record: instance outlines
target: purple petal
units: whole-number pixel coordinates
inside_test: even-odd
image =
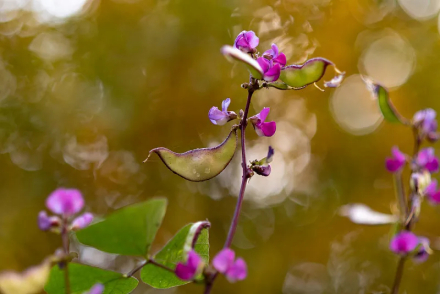
[[[434,180],[431,180],[430,184],[426,187],[424,193],[429,196],[435,194],[437,190],[437,187],[438,183],[436,179],[432,179]]]
[[[89,213],[84,213],[73,220],[72,225],[71,223],[72,230],[75,230],[82,229],[88,226],[93,220],[93,214]]]
[[[245,38],[250,48],[251,49],[255,49],[259,44],[259,39],[253,31],[249,31],[244,34],[244,38]]]
[[[438,158],[434,156],[434,157],[430,159],[430,160],[425,166],[425,167],[429,172],[433,173],[438,172],[439,168],[439,162]]]
[[[50,194],[46,201],[46,205],[48,209],[52,211],[53,213],[63,215],[70,216],[77,213],[82,209],[84,205],[84,201],[82,196],[80,192],[76,189],[71,189],[59,188]]]
[[[213,265],[216,270],[221,273],[225,273],[233,263],[234,261],[235,256],[235,252],[228,248],[224,248],[226,249],[221,250],[214,258],[212,262]]]
[[[268,163],[272,162],[274,153],[274,149],[270,146],[269,145],[268,152],[266,159],[266,163]]]
[[[229,106],[231,102],[231,100],[232,99],[228,98],[222,101],[222,111],[226,113],[227,113],[227,109]]]
[[[246,279],[247,273],[247,266],[245,262],[242,258],[238,258],[229,268],[225,274],[227,278],[230,282],[233,282]]]
[[[257,60],[258,64],[259,64],[263,71],[263,73],[267,72],[269,69],[269,61],[263,57],[259,57]]]
[[[187,265],[192,268],[196,270],[196,272],[202,262],[202,260],[200,256],[193,250],[190,250],[188,254],[188,256]]]
[[[258,115],[258,118],[263,122],[265,121],[270,111],[270,108],[268,107],[264,107],[260,112]]]
[[[405,162],[406,158],[406,155],[400,151],[398,147],[396,147],[396,146],[392,148],[392,156],[397,160],[403,162]]]
[[[104,291],[104,286],[105,285],[97,283],[99,284],[95,284],[87,293],[88,294],[102,294]]]
[[[264,166],[257,166],[259,165],[252,167],[252,170],[257,174],[263,176],[269,176],[271,172],[271,167],[270,165]]]
[[[227,123],[229,119],[229,118],[228,114],[221,111],[216,107],[212,107],[209,112],[208,115],[209,118],[212,123],[216,125],[223,125]]]
[[[269,122],[264,122],[260,124],[260,127],[262,132],[264,136],[269,137],[273,136],[275,134],[276,130],[276,123],[273,121]]]
[[[421,244],[421,246],[418,251],[413,257],[414,261],[418,263],[420,263],[424,262],[428,259],[429,255],[430,247],[430,242],[428,238],[424,237],[419,237],[419,244]]]
[[[395,172],[399,170],[399,169],[405,164],[401,162],[392,158],[387,158],[385,163],[386,167],[386,169],[390,172]]]
[[[182,280],[187,281],[192,280],[194,277],[196,272],[195,271],[193,268],[183,264],[184,263],[178,263],[176,267],[175,272],[176,276]]]
[[[280,64],[281,67],[284,67],[285,66],[287,62],[286,57],[284,53],[280,53],[277,57],[273,59],[273,62]]]
[[[265,81],[272,82],[278,80],[278,77],[279,79],[281,69],[279,64],[278,63],[276,64],[266,71],[265,70],[264,75],[263,77]]]
[[[406,231],[402,231],[402,232],[396,235],[391,241],[390,245],[390,249],[395,253],[401,255],[405,255],[409,253],[415,249],[419,243],[419,240],[417,236],[411,232]]]
[[[46,231],[54,227],[59,226],[61,221],[60,220],[58,217],[54,216],[49,217],[46,212],[47,211],[40,211],[39,215],[38,216],[38,225],[41,231]]]

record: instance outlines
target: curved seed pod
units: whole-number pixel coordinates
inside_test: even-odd
[[[401,116],[395,108],[391,101],[389,97],[388,91],[382,85],[374,83],[372,80],[366,77],[363,77],[364,82],[366,83],[367,87],[372,93],[377,100],[379,105],[380,110],[384,117],[388,122],[397,123],[403,123],[403,124],[407,123],[407,120]]]
[[[150,150],[148,158],[143,162],[146,162],[152,153],[156,153],[168,168],[174,173],[190,181],[198,182],[208,180],[216,176],[223,171],[232,159],[234,155],[237,145],[237,139],[236,128],[233,129],[225,140],[218,146],[210,148],[204,148],[191,150],[184,153],[176,153],[164,147],[160,147]]]
[[[255,79],[262,79],[263,77],[263,71],[261,67],[256,60],[255,61],[252,57],[245,53],[233,47],[228,45],[224,45],[221,49],[221,53],[229,60],[237,60],[243,63],[247,68],[251,74]]]
[[[328,65],[335,65],[330,61],[323,58],[314,58],[307,61],[301,65],[291,65],[284,67],[281,71],[280,78],[283,82],[292,87],[297,88],[303,88],[320,80],[323,76]]]

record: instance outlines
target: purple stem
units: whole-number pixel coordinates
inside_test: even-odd
[[[69,253],[69,236],[68,225],[68,221],[66,217],[63,217],[62,224],[61,236],[62,238],[63,248],[65,256],[68,257]],[[68,264],[69,266],[69,258],[66,258],[64,262],[63,262],[65,287],[65,292],[66,294],[70,294],[71,293],[70,282]]]
[[[240,124],[241,138],[242,162],[242,181],[240,190],[236,206],[230,227],[224,246],[224,248],[228,248],[231,244],[236,230],[244,196],[247,183],[250,177],[250,173],[247,166],[246,157],[245,130],[247,126],[247,119],[249,111],[252,96],[254,92],[258,87],[257,81],[251,77],[248,88],[248,94],[247,101],[244,113]],[[211,291],[215,280],[219,273],[217,272],[207,278],[204,294],[209,294]]]

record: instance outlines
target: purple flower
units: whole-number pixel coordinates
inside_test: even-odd
[[[82,209],[84,205],[84,201],[80,192],[75,189],[71,189],[59,188],[50,194],[46,201],[46,205],[49,210],[56,214],[63,215],[68,217],[73,215],[77,213]]]
[[[242,31],[237,37],[234,43],[234,47],[246,53],[252,53],[256,52],[256,47],[257,47],[259,43],[259,39],[253,31]]]
[[[50,216],[50,218],[47,214],[46,211],[40,211],[39,215],[38,216],[38,224],[39,228],[43,231],[46,231],[52,228],[57,227],[60,225],[61,221],[58,217],[54,216]]]
[[[418,127],[421,133],[428,136],[437,134],[436,133],[437,129],[436,112],[432,109],[428,108],[430,109],[427,109],[421,110],[416,113],[413,118],[413,124],[417,127]]]
[[[432,148],[425,148],[421,150],[418,152],[415,162],[418,167],[421,168],[425,169],[432,173],[437,172],[439,169],[439,163],[438,159],[434,154],[434,149]]]
[[[186,263],[179,262],[176,267],[175,272],[175,273],[179,279],[187,281],[191,280],[197,275],[203,264],[203,262],[200,256],[193,250],[192,250],[190,251],[189,251]]]
[[[97,283],[99,284],[96,284],[87,292],[84,294],[102,294],[104,291],[104,286],[105,285]]]
[[[271,166],[268,164],[273,161],[274,150],[270,145],[269,147],[267,157],[259,161],[256,160],[252,162],[251,169],[257,174],[263,176],[269,176],[271,172]]]
[[[419,240],[417,236],[411,232],[407,231],[402,231],[393,237],[390,244],[390,249],[395,253],[401,255],[406,255],[412,251],[418,246],[419,242]]]
[[[418,263],[421,263],[426,261],[432,251],[430,248],[430,242],[428,238],[424,237],[419,237],[419,241],[420,247],[417,251],[413,257],[413,260]]]
[[[225,248],[216,255],[213,260],[213,265],[216,270],[221,273],[224,274],[229,281],[232,282],[245,279],[247,275],[247,267],[245,261],[241,258],[235,259],[235,252],[229,248]]]
[[[232,111],[228,111],[227,109],[229,106],[231,101],[230,98],[228,98],[222,101],[222,111],[221,111],[216,107],[212,107],[209,111],[208,116],[212,123],[216,125],[223,125],[227,123],[227,122],[236,118],[238,118],[237,117],[236,113]]]
[[[259,57],[257,60],[258,64],[259,64],[263,71],[263,79],[268,82],[272,82],[278,80],[279,76],[280,76],[281,68],[279,63],[274,63],[274,61],[273,60],[269,60],[263,57]]]
[[[88,226],[93,220],[93,214],[87,212],[77,217],[73,220],[71,225],[71,229],[74,230],[82,229]]]
[[[286,65],[286,57],[284,53],[281,52],[280,53],[276,44],[272,44],[271,47],[273,49],[270,49],[266,51],[263,53],[263,57],[267,59],[267,60],[271,60],[275,63],[279,64],[282,68],[283,67]]]
[[[438,183],[435,179],[431,181],[431,182],[426,188],[424,192],[424,193],[428,198],[431,203],[436,204],[440,204],[440,190],[437,190],[437,187]]]
[[[270,111],[270,108],[264,108],[261,112],[250,118],[250,120],[252,123],[255,130],[259,137],[260,136],[264,136],[269,137],[273,136],[276,131],[276,123],[273,121],[269,122],[265,122],[266,119]]]
[[[392,157],[386,159],[386,166],[387,170],[391,172],[395,172],[399,170],[405,165],[406,159],[406,155],[399,150],[398,147],[393,147],[392,150]]]

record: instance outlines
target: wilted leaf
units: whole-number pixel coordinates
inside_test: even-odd
[[[198,182],[208,180],[216,176],[223,171],[232,159],[234,155],[237,145],[237,140],[236,129],[234,128],[223,142],[218,146],[210,148],[204,148],[191,150],[184,153],[176,153],[166,148],[162,147],[152,149],[148,157],[144,162],[146,162],[151,154],[152,153],[156,153],[169,169],[176,174],[190,181]]]
[[[372,93],[377,100],[379,105],[380,110],[386,120],[393,123],[404,123],[404,119],[398,112],[393,105],[389,97],[388,91],[382,86],[378,84],[373,83],[371,79],[364,77],[363,79],[367,86],[367,87]]]
[[[150,246],[163,219],[166,210],[167,200],[163,198],[157,198],[141,203],[125,207],[114,212],[102,221],[94,224],[76,233],[79,241],[84,244],[106,252],[127,255],[147,256]]]
[[[0,273],[0,292],[4,294],[29,294],[40,293],[43,289],[49,276],[51,265],[50,261],[46,260],[42,264],[30,268],[21,273],[7,271]]]
[[[129,293],[135,289],[138,283],[137,279],[132,277],[128,278],[119,273],[77,263],[69,263],[69,277],[71,288],[71,294],[81,294],[89,289],[98,282],[104,285],[105,289],[103,294],[125,294]],[[48,282],[45,287],[45,291],[49,294],[65,294],[65,284],[63,271],[56,264],[50,272],[50,277]]]
[[[323,76],[328,65],[333,65],[332,62],[323,58],[314,58],[307,61],[301,65],[290,65],[285,67],[281,70],[280,79],[289,86],[296,88],[303,88],[320,80]]]
[[[263,71],[261,67],[256,60],[255,61],[252,57],[245,53],[231,46],[227,45],[226,45],[221,48],[221,53],[229,60],[237,60],[243,63],[247,68],[253,77],[257,79],[262,79],[263,75]]]
[[[349,204],[341,207],[340,212],[341,215],[349,218],[353,222],[358,224],[369,225],[381,225],[394,223],[398,221],[398,217],[388,214],[377,212],[373,210],[367,206],[363,204]]]
[[[207,264],[209,261],[209,241],[208,222],[200,222],[193,224],[189,224],[182,228],[155,256],[154,260],[161,264],[165,265],[174,270],[178,262],[185,260],[188,251],[192,248],[203,258]],[[147,264],[141,271],[141,277],[142,281],[155,288],[164,289],[187,284],[188,282],[180,280],[175,274],[151,264]]]

